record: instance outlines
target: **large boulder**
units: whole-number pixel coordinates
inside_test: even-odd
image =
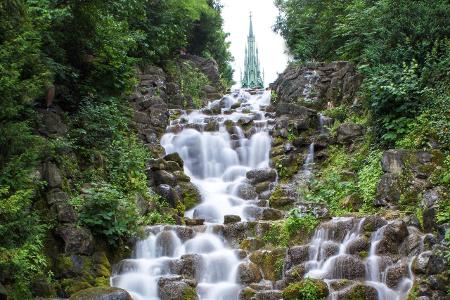
[[[262,278],[261,272],[260,271],[257,265],[251,262],[246,262],[248,263],[241,263],[238,268],[238,281],[242,284],[246,284],[255,283],[259,282]]]
[[[256,199],[258,195],[256,191],[254,186],[244,182],[245,183],[240,184],[236,189],[236,195],[241,198],[247,200],[251,200]]]
[[[61,187],[62,183],[62,177],[61,172],[57,166],[52,162],[46,162],[43,166],[43,177],[47,182],[48,189],[49,188],[57,188]]]
[[[331,271],[331,273],[327,275],[332,278],[339,279],[351,279],[349,280],[358,279],[364,279],[365,275],[365,265],[360,258],[352,255],[341,255],[334,258],[334,267]]]
[[[70,300],[132,300],[132,299],[129,293],[123,289],[111,287],[94,287],[92,288],[86,289],[78,292],[74,294],[70,297]]]
[[[341,300],[353,300],[357,299],[372,300],[376,300],[378,299],[378,295],[377,291],[374,287],[362,284],[363,283],[358,283],[353,285],[349,288],[344,290],[337,295],[336,299]]]
[[[391,149],[384,152],[381,161],[382,168],[384,172],[396,174],[400,174],[402,171],[404,167],[404,161],[408,153],[406,150],[403,150]]]
[[[64,249],[65,253],[72,254],[76,254],[91,255],[94,249],[94,241],[93,237],[91,233],[88,229],[71,224],[63,225],[57,227],[56,234],[63,239],[64,243]]]
[[[183,281],[181,276],[176,276],[172,277],[163,277],[158,281],[160,299],[164,300],[195,300],[199,299],[197,294],[195,288],[185,281]]]
[[[275,170],[270,168],[262,168],[260,169],[256,169],[248,171],[246,174],[247,179],[253,184],[261,183],[266,181],[273,182],[276,180],[277,175]]]
[[[358,124],[348,123],[343,123],[338,127],[337,132],[337,141],[342,144],[346,144],[353,143],[357,138],[362,136],[364,133],[364,127]]]

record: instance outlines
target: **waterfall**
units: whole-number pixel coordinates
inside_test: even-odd
[[[237,281],[237,270],[243,259],[238,258],[235,251],[228,246],[222,236],[214,232],[214,226],[223,223],[225,215],[239,215],[243,221],[255,219],[248,212],[257,199],[244,200],[237,195],[236,190],[245,180],[247,171],[257,168],[268,167],[271,143],[264,112],[260,110],[270,104],[270,92],[260,92],[254,95],[242,91],[207,104],[209,109],[220,107],[221,113],[213,116],[197,111],[182,115],[176,122],[172,122],[170,126],[184,124],[184,128],[176,133],[170,131],[162,137],[161,144],[167,154],[178,152],[184,163],[184,170],[201,192],[203,202],[185,213],[187,217],[204,219],[206,223],[203,229],[196,230],[191,237],[182,239],[178,233],[184,226],[150,226],[148,237],[135,245],[133,258],[122,261],[116,266],[111,279],[111,285],[126,289],[135,300],[152,300],[160,299],[160,281],[178,275],[179,265],[188,259],[196,259],[195,270],[196,287],[200,299],[217,300],[230,300],[237,299],[241,286]],[[218,122],[218,131],[206,132],[201,130],[209,122]],[[241,105],[233,111],[229,110],[236,102]],[[233,122],[232,129],[226,128],[225,122]],[[245,128],[240,124],[250,124],[254,126]]]
[[[351,250],[364,240],[364,232],[362,232],[362,225],[365,219],[342,218],[334,218],[330,221],[322,224],[316,231],[309,245],[309,260],[305,264],[307,271],[305,278],[310,278],[323,279],[327,283],[330,290],[330,299],[340,299],[339,296],[354,285],[353,283],[343,290],[335,291],[332,284],[342,279],[348,279],[358,281],[376,290],[378,300],[396,300],[405,299],[413,283],[413,277],[411,266],[413,259],[410,259],[408,263],[408,272],[407,276],[402,278],[396,289],[388,287],[386,280],[386,272],[395,265],[391,260],[377,254],[378,245],[383,238],[385,229],[389,224],[383,226],[375,231],[371,236],[368,257],[362,258]]]

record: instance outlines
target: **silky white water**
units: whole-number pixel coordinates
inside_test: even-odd
[[[363,280],[363,283],[376,289],[378,300],[399,300],[406,299],[408,292],[412,286],[413,280],[413,275],[411,269],[412,258],[408,264],[408,276],[403,278],[396,289],[388,288],[386,281],[385,272],[394,265],[392,261],[386,262],[381,261],[383,258],[377,254],[377,249],[379,242],[383,237],[386,225],[380,228],[372,234],[370,242],[370,249],[367,257],[363,262],[365,267],[362,274],[349,274],[346,265],[342,263],[347,258],[353,255],[349,253],[349,245],[361,237],[363,233],[361,229],[364,219],[358,220],[351,218],[333,218],[330,222],[335,224],[339,222],[353,224],[341,240],[336,240],[335,232],[326,226],[322,226],[317,229],[310,244],[309,251],[309,260],[306,264],[308,271],[305,276],[311,278],[324,279],[330,290],[330,300],[338,299],[345,289],[340,291],[334,291],[331,285],[333,281],[345,278],[349,276],[355,276],[354,280]],[[330,255],[331,246],[338,248]],[[348,288],[352,288],[351,284]]]
[[[185,214],[188,218],[205,219],[206,226],[196,232],[192,238],[183,239],[177,235],[177,230],[169,226],[154,226],[149,228],[149,237],[137,243],[134,252],[134,258],[123,261],[117,266],[110,285],[126,289],[135,300],[152,300],[160,299],[158,282],[163,278],[177,274],[176,266],[184,259],[193,255],[199,260],[196,266],[197,291],[200,299],[211,300],[230,300],[237,299],[241,286],[236,281],[238,266],[242,262],[221,236],[213,232],[214,224],[222,224],[226,215],[239,215],[243,221],[256,218],[251,212],[255,211],[257,199],[242,199],[238,194],[239,186],[244,183],[246,174],[251,169],[268,167],[271,141],[267,128],[267,121],[261,108],[270,104],[270,92],[261,92],[255,95],[241,91],[208,104],[208,109],[220,108],[221,113],[214,115],[206,114],[201,111],[194,111],[189,114],[184,114],[170,125],[183,129],[169,132],[161,138],[161,143],[167,154],[177,152],[183,160],[185,172],[199,189],[202,196],[202,202]],[[209,132],[203,131],[208,122],[217,122],[218,130]],[[232,106],[238,106],[234,111],[230,110]]]

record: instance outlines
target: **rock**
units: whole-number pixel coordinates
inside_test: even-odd
[[[401,150],[391,149],[384,152],[381,161],[382,168],[384,172],[396,174],[400,174],[402,171],[404,167],[404,161],[408,153],[406,150]]]
[[[237,188],[236,192],[237,196],[243,199],[248,200],[252,200],[257,198],[258,196],[256,192],[255,187],[247,183],[241,183]]]
[[[309,260],[309,252],[310,248],[306,245],[301,245],[303,246],[296,246],[288,248],[287,252],[286,253],[285,265],[286,269],[290,269],[292,266],[300,264]]]
[[[261,169],[256,169],[248,171],[246,174],[247,179],[253,184],[255,184],[266,181],[273,182],[276,180],[277,175],[275,170],[270,168],[263,168]]]
[[[226,224],[237,223],[241,221],[241,217],[237,215],[225,215],[224,218],[224,224]]]
[[[177,182],[176,183],[176,179],[174,175],[164,170],[159,170],[154,172],[153,173],[153,180],[155,185],[167,184],[167,185],[171,186],[175,186]]]
[[[164,156],[164,160],[167,161],[171,161],[176,162],[182,169],[184,165],[182,158],[181,160],[181,158],[178,153],[174,152],[176,153],[167,154],[169,155]]]
[[[378,299],[378,295],[377,290],[373,287],[360,283],[356,283],[358,284],[353,285],[348,289],[346,289],[338,294],[337,299],[340,300],[353,300],[357,299],[372,300],[376,300]]]
[[[282,278],[283,261],[285,256],[285,248],[277,248],[272,250],[258,250],[251,253],[249,257],[250,261],[257,265],[262,271],[263,279],[267,280],[274,281],[278,280]]]
[[[346,144],[353,143],[356,139],[364,134],[364,127],[360,125],[351,123],[343,123],[338,127],[337,132],[337,141],[342,144]]]
[[[162,300],[198,300],[198,296],[195,289],[186,282],[185,281],[181,281],[181,277],[169,278],[171,277],[161,277],[158,283],[159,289],[159,295]]]
[[[394,290],[398,287],[402,280],[404,278],[408,276],[408,267],[407,262],[403,261],[399,261],[394,265],[388,267],[385,272],[386,274],[386,285],[390,288],[394,289]]]
[[[170,257],[175,253],[177,245],[177,239],[178,237],[171,231],[167,231],[165,230],[163,231],[157,235],[155,243],[160,251],[160,256],[168,256]]]
[[[72,254],[77,254],[92,255],[94,248],[94,241],[91,232],[87,229],[70,224],[64,225],[57,227],[56,234],[62,238],[64,242],[64,249],[65,253]]]
[[[275,290],[263,290],[261,291],[257,291],[255,296],[255,300],[276,300],[280,299],[281,295],[281,291]]]
[[[413,266],[414,273],[419,274],[438,274],[442,272],[446,268],[446,264],[444,258],[440,256],[435,254],[431,251],[426,251],[421,253],[414,259]]]
[[[396,204],[399,200],[401,195],[398,186],[398,179],[397,175],[389,173],[385,173],[381,178],[379,183],[377,187],[377,194],[373,204],[376,206],[388,206],[391,204]]]
[[[442,196],[442,191],[440,187],[435,187],[435,188],[428,190],[426,190],[423,194],[422,200],[422,204],[425,208],[429,208],[434,206],[434,205],[438,203]]]
[[[362,252],[368,252],[369,250],[369,240],[366,238],[368,237],[359,236],[350,243],[347,247],[347,252],[350,254],[354,255],[358,255]]]
[[[175,273],[181,275],[185,278],[189,278],[197,280],[201,279],[200,278],[200,272],[202,265],[202,259],[201,255],[197,254],[187,254],[182,256],[177,265],[175,269]]]
[[[39,109],[38,111],[40,116],[39,129],[39,133],[47,137],[64,136],[67,132],[68,128],[64,123],[61,117],[63,114],[59,107],[52,106],[51,108],[47,109]]]
[[[261,272],[260,271],[257,265],[251,262],[247,262],[249,263],[241,263],[238,268],[238,281],[242,284],[247,284],[259,282],[262,278]]]
[[[253,300],[256,293],[256,290],[253,289],[249,287],[246,287],[242,289],[239,294],[239,300]]]
[[[328,239],[331,240],[341,243],[344,238],[347,234],[354,226],[355,219],[351,218],[337,218],[321,224],[320,227],[321,229],[325,230],[328,235]]]
[[[49,191],[46,196],[47,202],[50,205],[60,202],[68,202],[69,198],[69,196],[59,188],[54,188]]]
[[[52,206],[52,207],[56,212],[58,221],[62,223],[75,223],[77,219],[77,216],[74,209],[69,203],[61,202],[57,202],[57,203]]]
[[[59,169],[54,163],[50,162],[46,162],[43,166],[43,176],[47,183],[48,188],[57,188],[61,187],[62,181],[62,177],[61,173]]]
[[[365,266],[359,257],[354,256],[345,254],[346,255],[340,255],[334,258],[334,268],[329,275],[336,279],[347,279],[351,280],[364,279],[365,275]]]
[[[434,230],[438,228],[438,225],[436,217],[436,208],[432,207],[428,208],[424,208],[422,213],[423,223],[423,227],[424,231],[430,233],[434,231]]]
[[[177,186],[175,189],[180,196],[181,194],[182,201],[184,205],[186,210],[188,210],[194,207],[201,202],[202,198],[201,197],[200,191],[198,189],[193,183],[189,182],[179,182]]]
[[[296,265],[291,268],[285,272],[285,277],[284,277],[287,284],[301,281],[304,277],[304,275],[308,272],[308,268],[307,268],[305,263],[301,263],[303,264]]]
[[[261,239],[252,237],[249,237],[247,238],[241,242],[240,247],[240,248],[245,250],[254,251],[262,248],[263,246],[264,248],[264,243]]]
[[[70,297],[70,300],[132,300],[132,299],[129,293],[123,289],[111,287],[95,287],[83,290],[76,293]]]
[[[327,259],[339,253],[339,246],[341,246],[337,243],[332,241],[325,241],[322,245],[321,250],[319,251],[321,251],[320,255],[321,259]]]
[[[402,221],[394,221],[388,224],[387,224],[384,230],[383,235],[378,244],[377,249],[377,254],[398,254],[399,246],[407,236],[408,232],[406,224]]]
[[[156,192],[166,200],[168,201],[168,204],[172,207],[176,207],[179,202],[181,202],[181,198],[174,188],[167,184],[161,184],[156,187]]]
[[[363,221],[362,222],[362,230],[367,233],[375,232],[377,230],[383,226],[387,224],[387,221],[380,217],[375,215],[370,215],[372,216],[365,217]]]
[[[261,212],[261,219],[264,220],[268,221],[279,220],[283,218],[284,217],[284,213],[281,211],[277,209],[270,208],[264,207]]]
[[[195,219],[185,218],[185,222],[187,226],[196,226],[203,225],[205,221],[205,219]]]
[[[262,182],[255,185],[255,187],[256,193],[260,194],[266,191],[270,190],[272,183],[268,182]]]

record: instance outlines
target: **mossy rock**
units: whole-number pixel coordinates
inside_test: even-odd
[[[244,287],[246,288],[242,289],[239,295],[239,299],[244,300],[251,300],[256,295],[256,291],[253,289],[249,287]]]
[[[195,288],[191,287],[186,287],[188,288],[185,288],[182,295],[182,299],[180,300],[198,300],[198,296]]]
[[[272,250],[260,250],[253,252],[250,256],[250,261],[254,263],[259,266],[263,274],[263,278],[267,280],[274,281],[282,279],[282,267],[279,269],[280,261],[284,260],[285,254],[285,248],[277,248]]]
[[[277,186],[273,192],[272,193],[269,199],[270,207],[276,208],[279,209],[283,209],[287,208],[292,205],[295,200],[291,197],[288,197],[280,186]]]
[[[311,299],[325,300],[329,293],[326,283],[322,280],[305,279],[299,282],[291,284],[282,291],[282,295],[284,300]]]
[[[90,283],[86,281],[79,278],[68,278],[70,279],[65,279],[61,280],[60,285],[60,286],[62,290],[63,296],[69,296],[74,294],[80,291],[88,289],[94,287]]]
[[[188,210],[192,208],[201,202],[201,197],[200,193],[196,187],[191,183],[189,182],[179,182],[181,193],[185,210]]]
[[[377,299],[377,292],[375,288],[370,286],[365,285],[360,283],[357,283],[348,289],[341,295],[340,299],[345,300],[360,300],[373,299]]]
[[[70,298],[70,300],[132,300],[132,299],[128,292],[124,290],[119,288],[109,287],[98,287],[94,288],[90,288],[82,290],[74,294]]]

